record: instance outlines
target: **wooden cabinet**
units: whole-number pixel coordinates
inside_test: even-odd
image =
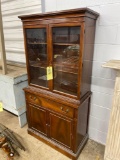
[[[90,9],[84,8],[79,9],[69,10],[58,12],[31,15],[19,16],[23,23],[24,40],[26,57],[28,76],[28,80],[29,86],[24,89],[26,98],[27,109],[28,127],[28,133],[41,140],[58,150],[69,157],[76,160],[79,154],[86,142],[88,138],[88,130],[89,108],[90,98],[91,94],[90,87],[91,81],[92,61],[94,44],[95,26],[96,21],[98,14]]]

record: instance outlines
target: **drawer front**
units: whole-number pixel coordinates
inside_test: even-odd
[[[74,108],[70,107],[66,105],[61,104],[46,98],[40,97],[33,94],[27,93],[26,94],[26,99],[30,102],[34,104],[40,105],[41,106],[52,110],[62,114],[68,117],[73,118],[74,112]]]
[[[73,118],[73,115],[74,109],[70,107],[56,102],[48,99],[43,98],[45,99],[42,98],[42,99],[41,103],[42,101],[41,106],[42,106],[46,107],[60,113],[71,118]]]

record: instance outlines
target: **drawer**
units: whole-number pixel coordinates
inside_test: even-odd
[[[57,102],[47,99],[43,98],[39,98],[41,99],[41,106],[45,107],[46,108],[50,109],[62,114],[71,118],[73,118],[74,112],[74,108],[70,107],[66,105],[61,104]]]
[[[50,109],[54,111],[62,114],[68,117],[73,118],[74,112],[74,108],[70,107],[66,105],[64,105],[62,104],[49,99],[41,97],[28,93],[26,93],[26,99],[30,102],[34,104],[41,105],[39,106],[43,107],[47,109]]]

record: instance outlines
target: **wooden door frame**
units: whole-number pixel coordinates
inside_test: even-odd
[[[52,28],[55,27],[72,27],[79,26],[81,31],[80,32],[80,53],[79,60],[78,79],[78,88],[77,95],[73,95],[65,93],[63,93],[59,91],[53,89],[53,80],[51,84],[51,88],[50,90],[55,93],[59,93],[59,94],[63,95],[67,96],[66,95],[72,98],[78,99],[78,101],[80,97],[81,83],[81,78],[80,78],[82,75],[82,63],[84,48],[84,31],[85,25],[84,27],[84,22],[63,22],[61,23],[53,23],[49,24],[49,34],[52,39],[50,38],[49,39],[49,43],[51,47],[49,51],[50,55],[53,56],[53,49],[52,40],[53,39],[52,35]],[[50,58],[52,58],[51,61],[53,61],[53,57]],[[53,67],[53,64],[52,65]]]
[[[30,67],[29,62],[28,54],[27,41],[26,30],[29,29],[38,29],[45,28],[46,30],[47,36],[48,34],[48,26],[46,23],[45,25],[43,24],[39,25],[41,24],[37,25],[31,24],[33,25],[28,26],[30,25],[25,25],[23,26],[24,40],[25,54],[26,58],[26,62],[28,77],[28,84],[31,86],[33,86],[47,90],[49,90],[49,82],[48,84],[48,88],[46,87],[34,84],[31,83],[30,69],[28,68]],[[47,57],[47,64],[49,60],[48,47],[48,35],[47,38],[47,55],[48,59]]]

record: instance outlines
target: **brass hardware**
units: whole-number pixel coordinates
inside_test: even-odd
[[[30,98],[34,100],[34,102],[37,98],[36,97],[32,97],[30,94]]]
[[[69,111],[69,109],[66,109],[66,113],[70,112]]]

